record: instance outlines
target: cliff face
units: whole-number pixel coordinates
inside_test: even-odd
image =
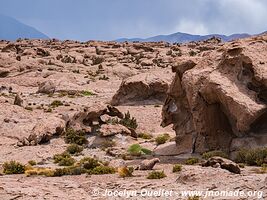
[[[267,145],[267,50],[267,34],[247,39],[239,40],[219,46],[213,50],[205,52],[201,57],[194,57],[194,60],[183,60],[171,69],[175,72],[175,77],[169,89],[167,98],[163,107],[162,116],[162,127],[172,124],[177,136],[176,138],[177,146],[183,152],[202,152],[210,150],[220,149],[232,153],[241,148],[252,148]]]

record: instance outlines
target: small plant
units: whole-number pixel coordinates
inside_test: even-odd
[[[147,133],[142,133],[138,134],[138,137],[144,139],[152,139],[153,137],[151,134]]]
[[[166,143],[168,139],[169,140],[170,139],[170,135],[166,133],[164,134],[162,134],[156,137],[155,140],[157,144],[158,145]]]
[[[32,166],[33,166],[37,164],[36,162],[37,161],[32,160],[28,161],[28,164]]]
[[[190,56],[194,56],[198,54],[194,51],[192,49],[189,53]]]
[[[86,144],[88,142],[85,136],[85,132],[81,131],[75,131],[74,129],[70,128],[69,127],[66,131],[65,136],[65,142],[70,144],[74,144],[81,145]]]
[[[78,166],[80,166],[87,170],[90,170],[95,168],[99,166],[100,166],[100,161],[94,158],[89,157],[85,157],[78,162]]]
[[[136,119],[133,117],[131,117],[129,111],[126,113],[125,112],[124,118],[120,120],[119,121],[120,124],[128,128],[133,129],[135,130],[138,126]]]
[[[148,174],[147,179],[161,179],[166,177],[166,173],[165,175],[164,171],[153,171]]]
[[[238,163],[244,163],[251,166],[260,166],[265,163],[264,162],[264,161],[267,157],[267,148],[260,148],[256,149],[243,149],[239,150],[236,156],[235,161]]]
[[[55,154],[53,157],[55,163],[58,163],[59,166],[70,166],[74,164],[75,163],[75,159],[73,159],[69,153],[65,152],[64,152],[60,154]]]
[[[103,174],[114,174],[116,172],[115,168],[109,166],[105,166],[101,165],[102,166],[98,166],[92,169],[93,170],[88,170],[88,174],[100,175]]]
[[[49,105],[54,108],[57,107],[65,105],[59,100],[55,100]]]
[[[54,174],[54,176],[61,177],[59,176],[70,175],[80,175],[86,173],[86,170],[84,168],[77,166],[69,166],[71,167],[67,167],[55,169]]]
[[[172,173],[173,171],[173,173],[180,172],[182,169],[182,165],[179,164],[175,164],[173,167]]]
[[[193,165],[199,162],[199,159],[195,157],[191,157],[193,158],[188,158],[185,163],[185,164],[189,165]]]
[[[83,91],[80,93],[84,96],[91,96],[95,95],[93,92],[89,91]]]
[[[202,158],[204,159],[208,159],[215,156],[219,156],[224,158],[228,158],[228,156],[225,152],[216,150],[217,151],[210,151],[202,154]]]
[[[71,154],[77,154],[83,151],[83,147],[79,145],[75,144],[70,144],[67,148],[67,152]]]
[[[133,175],[134,168],[133,167],[129,167],[123,166],[125,167],[120,167],[118,168],[118,172],[119,176],[123,178],[128,177],[132,177]]]
[[[189,199],[187,200],[200,200],[200,197],[198,196],[191,196],[187,198]]]
[[[3,173],[6,174],[23,174],[25,171],[25,165],[22,164],[18,162],[14,161],[8,161],[10,162],[5,162],[3,165]]]
[[[135,156],[148,155],[152,153],[150,150],[142,147],[138,144],[135,144],[131,145],[128,149],[128,153],[133,156]]]

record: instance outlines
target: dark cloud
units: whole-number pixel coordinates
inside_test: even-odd
[[[87,40],[91,39],[110,40],[123,37],[147,37],[160,34],[168,34],[180,31],[196,34],[221,33],[228,34],[245,32],[250,33],[258,33],[267,30],[267,26],[266,22],[267,16],[267,1],[263,0],[48,0],[44,1],[30,0],[10,0],[1,3],[0,13],[16,18],[25,23],[33,26],[50,36],[63,39],[70,39]]]

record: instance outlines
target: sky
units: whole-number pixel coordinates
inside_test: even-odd
[[[0,0],[0,13],[14,18],[26,24],[34,27],[52,38],[67,39],[71,39],[84,41],[93,39],[98,40],[112,40],[120,38],[134,38],[139,37],[144,38],[162,34],[169,34],[177,32],[184,32],[192,34],[211,34],[216,33],[229,35],[235,33],[248,33],[253,34],[263,32],[267,30],[267,0]]]

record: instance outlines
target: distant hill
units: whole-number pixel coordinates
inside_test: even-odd
[[[2,15],[0,15],[0,39],[9,40],[15,40],[19,38],[39,39],[48,39],[49,37],[32,27],[24,24],[20,22],[13,18]]]
[[[147,42],[156,42],[163,41],[171,43],[176,43],[174,42],[181,43],[182,43],[194,41],[199,41],[208,39],[214,36],[221,38],[224,41],[230,41],[235,39],[249,37],[250,35],[245,33],[241,34],[234,34],[229,36],[217,34],[205,35],[195,35],[184,33],[178,32],[173,34],[167,35],[160,35],[143,39],[144,38],[122,38],[115,41],[120,42],[128,41],[132,42],[134,41]]]

